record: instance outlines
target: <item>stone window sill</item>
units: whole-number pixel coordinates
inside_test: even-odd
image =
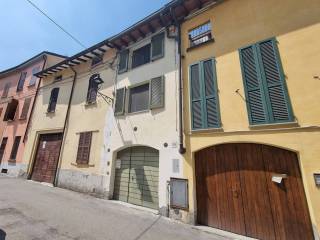
[[[223,128],[210,128],[206,129],[201,129],[193,130],[189,133],[192,134],[202,133],[209,132],[215,133],[218,132],[222,132],[224,131]]]
[[[284,123],[277,123],[267,124],[253,125],[249,125],[249,128],[252,130],[275,129],[292,128],[299,127],[299,126],[298,122],[288,122]]]
[[[95,167],[95,165],[93,164],[85,164],[71,163],[71,165],[76,167],[79,168],[84,168]]]

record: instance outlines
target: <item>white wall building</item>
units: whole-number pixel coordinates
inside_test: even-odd
[[[171,177],[179,178],[183,176],[181,157],[179,153],[179,120],[178,103],[179,70],[178,46],[176,40],[172,38],[168,38],[165,28],[131,45],[120,53],[118,72],[115,87],[116,100],[114,109],[115,113],[110,110],[107,114],[106,120],[104,150],[103,158],[106,162],[108,178],[107,189],[111,198],[151,208],[158,209],[163,215],[167,211],[168,201],[168,182]]]

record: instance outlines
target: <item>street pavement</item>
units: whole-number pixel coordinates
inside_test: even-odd
[[[93,239],[110,240],[226,240],[230,238],[196,229],[192,225],[183,224],[155,214],[150,212],[122,205],[113,201],[105,200],[63,189],[50,187],[34,182],[21,179],[11,178],[0,175],[0,240],[71,240],[89,240]]]

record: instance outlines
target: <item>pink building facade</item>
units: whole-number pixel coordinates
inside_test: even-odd
[[[53,53],[47,52],[43,52],[17,66],[7,70],[0,72],[0,156],[0,169],[1,173],[5,173],[11,176],[19,176],[21,171],[27,167],[22,164],[24,149],[27,140],[26,135],[28,127],[31,124],[29,120],[32,113],[34,101],[40,85],[40,79],[32,75],[63,60],[66,57]]]

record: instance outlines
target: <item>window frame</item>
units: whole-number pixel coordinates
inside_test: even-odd
[[[49,102],[48,104],[47,113],[54,113],[56,111],[56,107],[58,100],[60,89],[59,87],[55,87],[55,88],[52,88],[50,94]],[[56,88],[57,89],[57,95],[55,103],[54,109],[50,109],[53,107],[51,107],[53,96],[53,92]]]
[[[150,42],[146,44],[133,50],[132,49],[131,60],[131,69],[134,69],[149,63],[152,62],[151,55],[152,55],[151,48],[152,50],[152,46],[151,42]],[[149,61],[138,65],[134,65],[134,53],[144,48],[148,47],[149,45]]]
[[[217,78],[216,63],[215,57],[210,57],[212,58],[207,58],[190,64],[189,67],[188,71],[189,101],[190,122],[190,129],[193,131],[199,131],[208,130],[221,129],[222,125],[220,106],[219,95],[219,90]],[[204,73],[203,68],[203,63],[211,60],[213,64],[213,80],[215,87],[216,85],[215,93],[216,103],[217,113],[217,117],[219,122],[217,127],[208,127],[207,118],[207,110],[205,110],[203,106],[204,104],[203,102],[206,100],[205,89]],[[194,118],[193,117],[192,103],[193,101],[192,96],[191,67],[197,65],[199,66],[199,68],[200,90],[201,108],[202,119],[201,119],[203,127],[201,128],[194,128],[193,123]]]
[[[28,73],[26,71],[22,71],[24,72],[21,72],[19,80],[17,86],[16,92],[19,92],[23,91],[24,85],[25,85],[25,81],[27,77]]]
[[[76,159],[76,164],[79,165],[89,165],[91,152],[92,143],[93,135],[93,131],[84,131],[79,133],[79,138],[77,150]],[[81,145],[81,138],[82,134],[90,134],[90,140],[88,146],[85,146]],[[84,160],[86,160],[87,161],[83,161],[83,159],[78,158],[79,152],[82,151],[83,153],[83,149],[84,147],[88,147],[88,158]]]
[[[149,111],[150,109],[150,80],[147,80],[127,87],[127,93],[128,93],[126,97],[127,100],[125,100],[125,112],[128,114],[134,114]],[[137,111],[131,112],[130,110],[131,106],[130,97],[132,89],[142,86],[144,85],[148,85],[149,89],[148,90],[148,105],[147,109],[145,109]]]
[[[41,67],[39,66],[34,66],[36,67],[32,68],[32,76],[29,82],[28,87],[32,87],[35,86],[38,79],[39,78],[34,75],[35,74],[38,72],[39,72],[39,71]],[[35,71],[36,69],[37,71]]]

